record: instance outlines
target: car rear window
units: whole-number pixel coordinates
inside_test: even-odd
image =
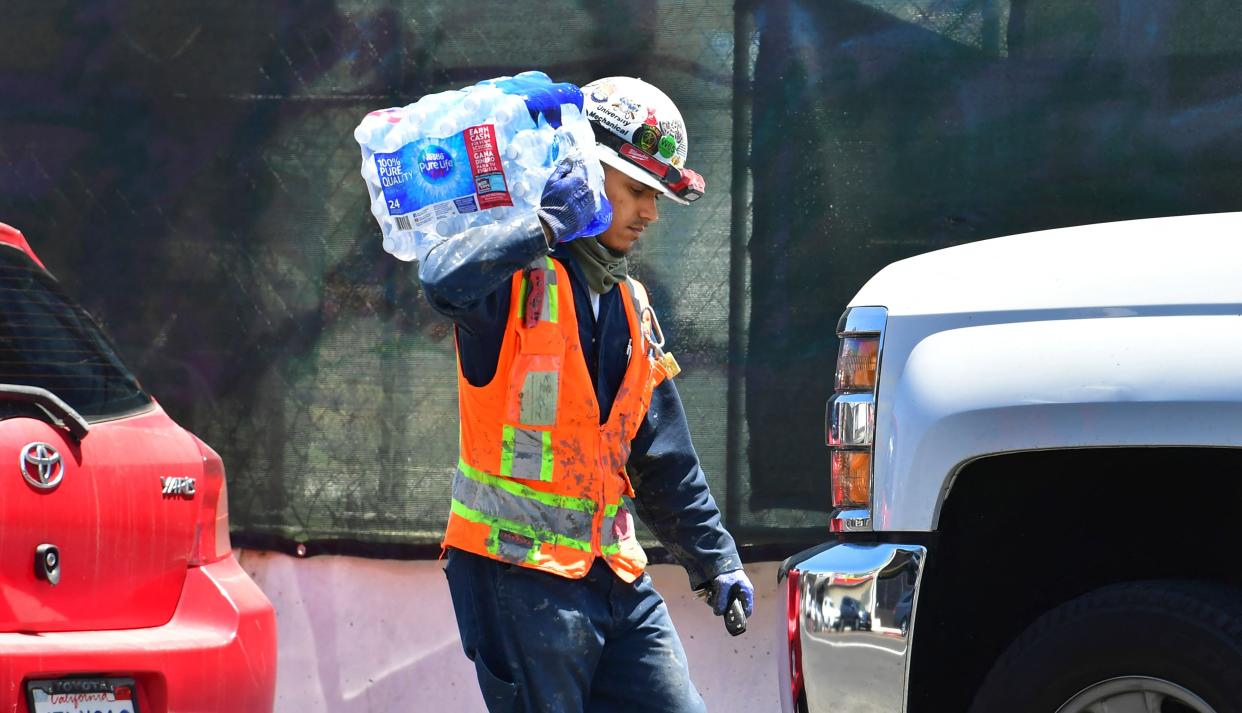
[[[149,406],[151,399],[120,360],[110,342],[90,315],[65,294],[57,280],[31,260],[23,251],[0,245],[0,383],[40,387],[51,391],[86,418],[97,420],[131,413]]]

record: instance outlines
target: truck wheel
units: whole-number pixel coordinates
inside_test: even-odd
[[[1143,713],[1242,713],[1242,688],[1236,684],[1236,673],[1242,669],[1242,593],[1230,588],[1198,582],[1150,581],[1110,586],[1081,596],[1041,616],[1009,646],[987,675],[973,702],[970,713],[1097,713],[1104,710]]]

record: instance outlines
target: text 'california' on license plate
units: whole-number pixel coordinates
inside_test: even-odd
[[[135,680],[126,678],[67,678],[51,680],[35,680],[27,682],[27,692],[31,713],[137,713]]]

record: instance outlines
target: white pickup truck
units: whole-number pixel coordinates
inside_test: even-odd
[[[891,264],[864,285],[840,320],[836,389],[826,408],[833,506],[830,541],[788,559],[780,569],[788,647],[780,662],[783,711],[954,713],[1240,713],[1242,707],[1242,557],[1242,405],[1242,213],[1153,219],[1076,227],[989,240],[933,252]]]

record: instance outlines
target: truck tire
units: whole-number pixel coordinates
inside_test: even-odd
[[[1149,581],[1114,585],[1088,593],[1042,615],[1012,643],[988,673],[972,704],[970,713],[1089,713],[1100,710],[1130,710],[1159,713],[1242,713],[1242,687],[1237,684],[1237,672],[1242,671],[1242,591],[1207,583],[1174,581]]]

